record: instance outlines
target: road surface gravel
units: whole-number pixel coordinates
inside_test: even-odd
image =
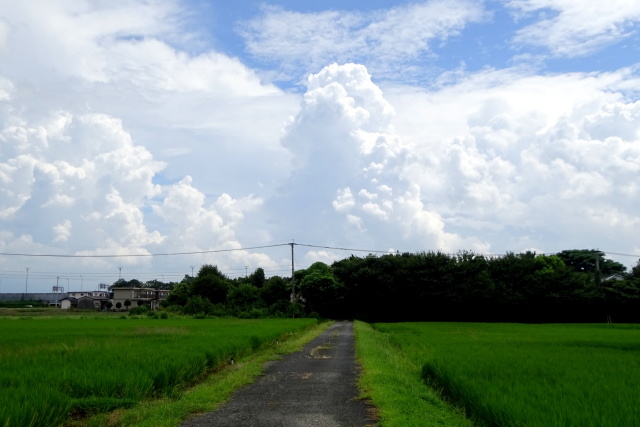
[[[359,392],[356,385],[359,368],[355,359],[355,346],[352,322],[337,322],[305,346],[302,351],[285,356],[283,359],[269,363],[262,377],[256,382],[237,391],[228,402],[220,407],[217,411],[196,416],[185,422],[181,427],[304,427],[375,426],[374,407],[358,398]]]

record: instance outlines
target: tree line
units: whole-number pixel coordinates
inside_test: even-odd
[[[603,252],[596,250],[568,250],[552,255],[542,255],[531,252],[511,253],[498,257],[489,257],[467,251],[451,254],[428,252],[381,255],[351,256],[328,265],[318,261],[306,269],[294,271],[295,291],[294,296],[290,277],[273,276],[267,279],[262,267],[246,277],[229,279],[214,265],[203,265],[195,277],[187,276],[179,283],[164,284],[156,281],[139,284],[144,287],[171,288],[171,292],[164,304],[168,308],[190,314],[248,317],[290,317],[309,316],[357,319],[371,322],[422,321],[551,322],[640,322],[640,262],[628,273],[624,265],[606,258]],[[120,280],[112,286],[132,286],[131,281]]]

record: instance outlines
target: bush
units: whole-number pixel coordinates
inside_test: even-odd
[[[186,303],[183,310],[184,314],[192,315],[201,314],[205,315],[213,313],[214,307],[211,301],[198,295],[189,298]]]
[[[129,312],[130,315],[142,315],[147,313],[151,311],[150,310],[149,307],[145,305],[146,306],[140,306],[132,308]]]

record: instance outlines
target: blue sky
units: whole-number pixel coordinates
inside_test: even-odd
[[[270,274],[289,274],[289,246],[278,246],[293,241],[319,247],[297,246],[296,269],[349,256],[351,252],[331,247],[386,251],[471,250],[489,255],[530,250],[546,254],[574,248],[599,248],[630,267],[640,258],[640,35],[640,4],[623,0],[516,0],[494,1],[468,0],[313,2],[77,0],[31,0],[0,5],[0,253],[25,255],[0,255],[0,292],[23,291],[28,267],[32,291],[48,291],[61,276],[71,289],[116,281],[121,267],[125,278],[178,279],[204,263],[214,263],[233,278],[261,266]],[[154,257],[155,253],[194,252],[190,255]]]
[[[442,72],[464,66],[467,71],[476,71],[486,68],[506,68],[525,61],[520,55],[532,56],[536,59],[530,62],[545,72],[575,72],[610,71],[634,64],[640,52],[640,42],[634,17],[613,22],[623,34],[601,42],[588,52],[554,56],[552,47],[529,42],[516,40],[518,31],[546,20],[558,19],[563,11],[559,9],[564,2],[510,2],[488,1],[484,2],[465,2],[471,5],[481,5],[482,16],[468,23],[457,33],[434,40],[430,47],[430,54],[417,56],[410,61],[434,77]],[[206,1],[193,1],[190,8],[196,12],[198,19],[193,25],[196,30],[206,34],[209,38],[203,46],[220,50],[258,68],[270,68],[271,62],[247,52],[243,33],[249,24],[267,15],[270,8],[293,11],[309,17],[329,11],[367,15],[415,5],[421,2],[369,1],[337,2],[333,1],[313,2],[272,2],[242,1],[224,4]],[[521,11],[526,3],[539,3],[541,7],[525,12]],[[365,18],[365,22],[372,22],[374,18]],[[361,58],[366,55],[354,55]]]

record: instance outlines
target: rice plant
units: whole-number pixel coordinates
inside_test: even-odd
[[[423,379],[452,403],[464,409],[469,417],[484,425],[507,426],[621,426],[640,425],[640,409],[636,403],[640,392],[640,325],[535,325],[505,324],[407,323],[403,324],[376,324],[378,330],[388,333],[406,354],[423,365]]]
[[[35,319],[23,320],[0,319],[0,426],[60,426],[71,414],[81,415],[130,406],[143,399],[151,397],[171,396],[176,390],[204,374],[210,369],[227,363],[230,358],[248,353],[289,333],[317,323],[310,319],[278,319],[246,320],[224,319]]]

